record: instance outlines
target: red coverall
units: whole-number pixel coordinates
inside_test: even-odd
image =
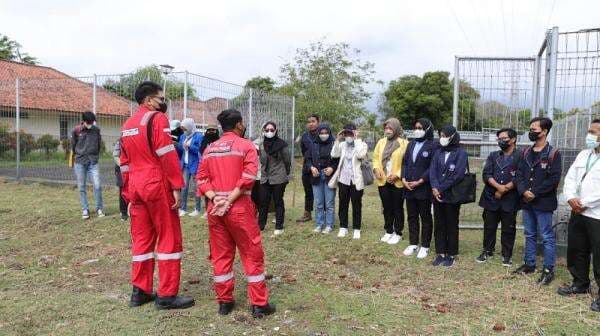
[[[182,254],[182,237],[178,209],[170,209],[174,202],[172,191],[183,187],[184,183],[176,150],[171,140],[169,122],[163,112],[151,111],[142,105],[135,114],[126,121],[121,130],[121,145],[120,166],[123,177],[123,196],[130,204],[132,251],[132,267],[131,280],[132,284],[147,293],[153,293],[154,258],[158,260],[159,285],[157,293],[160,297],[178,295],[180,280],[180,262]]]
[[[250,196],[257,174],[257,154],[254,144],[232,132],[226,132],[220,139],[213,143],[206,149],[197,174],[198,193],[202,195],[211,190],[220,196],[227,196],[238,186],[243,193],[231,206],[228,212],[223,217],[208,215],[209,232],[210,258],[214,272],[214,286],[218,302],[233,302],[234,278],[232,267],[237,245],[248,283],[248,295],[252,305],[263,306],[268,303],[268,291],[265,283],[264,268],[264,254],[256,214],[256,208]],[[206,210],[210,213],[213,206],[212,201]]]

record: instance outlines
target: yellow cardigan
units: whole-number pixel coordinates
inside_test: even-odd
[[[404,156],[409,142],[406,140],[399,137],[396,141],[400,142],[400,147],[395,150],[392,154],[391,158],[392,166],[392,173],[396,174],[399,178],[401,175],[402,165]],[[373,169],[379,169],[382,171],[386,171],[382,165],[382,158],[384,149],[387,143],[387,138],[381,138],[377,143],[374,150],[373,157]],[[378,186],[384,186],[386,183],[386,179],[377,179],[376,177],[375,182]],[[395,186],[399,188],[403,188],[403,185],[401,179],[399,179],[395,182]]]

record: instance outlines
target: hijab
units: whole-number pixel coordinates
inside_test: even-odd
[[[425,141],[426,140],[433,140],[434,136],[434,128],[432,123],[429,119],[425,118],[421,118],[417,119],[417,121],[422,126],[425,131],[425,135],[424,137],[415,139],[416,141],[421,142]]]
[[[394,151],[400,147],[400,143],[396,140],[403,135],[403,130],[399,120],[395,118],[389,118],[384,124],[384,128],[389,127],[393,130],[393,134],[391,138],[387,138],[387,140],[382,156],[382,166],[385,167],[391,158]]]
[[[275,130],[275,136],[272,138],[268,138],[263,136],[263,146],[267,154],[272,156],[289,145],[285,141],[278,136],[278,130],[276,124],[272,121],[268,121],[262,126],[263,131],[267,125],[272,125]]]
[[[214,126],[209,126],[206,131],[211,130],[215,130],[214,134],[205,133],[200,146],[200,153],[203,153],[206,148],[212,143],[216,141],[220,138],[218,130],[218,127]]]
[[[450,142],[446,147],[442,146],[439,148],[443,151],[453,151],[457,149],[460,145],[460,135],[457,131],[455,127],[450,125],[449,125],[442,127],[439,131],[439,133],[441,138],[441,133],[443,133],[448,137],[450,137]]]

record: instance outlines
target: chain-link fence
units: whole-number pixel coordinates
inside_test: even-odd
[[[81,122],[81,114],[86,111],[94,111],[102,137],[102,148],[100,158],[101,181],[103,185],[115,185],[114,164],[112,150],[120,135],[120,129],[125,120],[135,112],[138,106],[133,97],[136,86],[144,80],[155,81],[164,87],[169,117],[175,119],[193,118],[201,132],[209,125],[218,125],[216,118],[221,111],[230,107],[239,109],[248,128],[248,137],[253,138],[262,135],[261,128],[265,122],[270,120],[277,123],[280,137],[291,143],[294,138],[294,98],[264,92],[186,72],[164,74],[155,68],[130,74],[72,77],[49,68],[32,66],[11,62],[1,62],[0,72],[21,74],[9,80],[0,80],[0,176],[66,183],[75,183],[74,173],[68,166],[68,160],[74,128]]]

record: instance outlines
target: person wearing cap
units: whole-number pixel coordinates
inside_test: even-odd
[[[252,317],[259,318],[275,313],[275,307],[268,302],[269,294],[266,284],[264,270],[264,254],[260,230],[257,221],[255,206],[250,197],[251,191],[256,179],[258,158],[255,146],[250,140],[244,138],[246,127],[243,122],[240,112],[234,109],[228,109],[221,112],[217,118],[224,133],[222,137],[208,146],[204,153],[197,176],[198,193],[209,199],[208,213],[208,222],[210,257],[214,273],[214,287],[219,305],[219,314],[228,315],[234,308],[234,279],[233,266],[236,249],[239,251],[242,263],[247,278],[247,291],[252,308]]]
[[[338,235],[341,238],[346,236],[348,232],[348,215],[350,202],[352,203],[353,225],[353,239],[360,239],[361,235],[362,205],[362,199],[365,187],[361,167],[361,162],[367,158],[368,147],[367,144],[357,137],[358,133],[355,124],[347,124],[338,135],[334,143],[331,153],[331,157],[339,159],[338,166],[329,183],[329,187],[333,189],[338,188],[339,202],[339,207],[338,214],[340,222],[340,227]]]
[[[461,204],[451,199],[448,195],[453,187],[463,180],[468,168],[468,155],[466,151],[460,144],[460,136],[455,127],[448,125],[439,130],[440,142],[440,150],[436,152],[430,167],[430,182],[432,190],[434,213],[434,229],[436,256],[432,264],[438,266],[452,267],[459,252],[459,217]]]
[[[270,202],[273,200],[275,211],[275,224],[274,236],[283,234],[283,228],[285,211],[284,198],[285,189],[288,183],[291,169],[291,158],[287,143],[278,136],[278,130],[276,125],[272,120],[263,125],[263,135],[258,142],[260,166],[260,187],[259,226],[261,230],[265,229]]]
[[[179,153],[181,153],[180,158],[180,164],[185,184],[182,193],[181,205],[179,211],[179,216],[185,216],[187,213],[187,204],[189,192],[192,183],[197,172],[197,170],[201,157],[200,147],[204,137],[197,129],[194,120],[191,118],[185,118],[181,123],[180,127],[183,131],[176,146]],[[190,212],[189,216],[194,217],[200,215],[202,207],[201,206],[201,198],[196,196],[194,192],[195,204],[194,211]]]
[[[373,171],[381,200],[383,209],[385,235],[384,233],[380,241],[393,245],[398,243],[402,238],[402,233],[404,225],[403,192],[403,185],[401,180],[403,159],[409,142],[403,138],[403,130],[400,121],[395,118],[390,118],[384,124],[384,137],[378,141],[373,153]]]
[[[409,231],[409,246],[402,252],[406,257],[416,253],[418,259],[423,259],[427,257],[429,252],[433,230],[433,221],[431,209],[431,188],[429,174],[432,159],[439,146],[434,140],[434,127],[431,121],[425,118],[420,118],[414,123],[413,139],[409,144],[403,160],[402,181],[405,187],[405,195],[407,211],[407,219]]]
[[[184,133],[181,127],[181,121],[175,119],[170,121],[170,123],[171,137],[174,143],[175,144],[179,142],[179,140],[180,136]]]

